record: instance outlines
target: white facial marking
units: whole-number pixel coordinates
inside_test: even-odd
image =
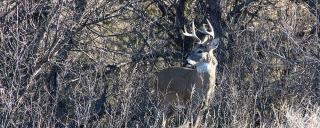
[[[196,65],[198,63],[196,61],[189,59],[187,59],[187,62],[192,65]]]
[[[209,72],[209,70],[213,67],[209,64],[207,63],[203,63],[201,64],[200,64],[196,66],[197,72],[204,73],[205,72]]]

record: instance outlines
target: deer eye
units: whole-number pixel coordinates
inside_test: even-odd
[[[197,53],[203,53],[203,51],[202,50],[198,50]]]

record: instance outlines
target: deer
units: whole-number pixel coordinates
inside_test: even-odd
[[[162,70],[156,74],[156,80],[155,87],[156,93],[161,100],[160,104],[166,108],[173,107],[183,108],[189,104],[193,104],[196,106],[201,106],[202,111],[207,109],[211,99],[212,99],[216,84],[216,70],[218,62],[213,52],[218,46],[219,40],[215,38],[214,30],[209,20],[207,20],[207,25],[209,28],[209,30],[206,29],[204,23],[202,29],[196,29],[193,21],[191,33],[187,32],[185,25],[184,30],[182,34],[187,37],[192,37],[194,40],[195,46],[189,54],[186,60],[190,65],[195,66],[195,69],[183,67],[172,67]],[[170,110],[167,110],[166,116],[169,117],[172,115],[172,112],[167,112]],[[198,124],[201,119],[197,119]],[[201,38],[197,34],[202,36]]]

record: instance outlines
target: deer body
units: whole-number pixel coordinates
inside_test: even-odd
[[[172,105],[176,104],[177,105],[183,105],[190,101],[191,95],[194,86],[198,93],[199,92],[205,89],[206,89],[205,82],[203,78],[199,76],[196,70],[185,68],[173,67],[175,68],[168,68],[157,74],[158,82],[157,90],[162,93],[162,95],[163,99],[162,104],[167,105],[171,104]],[[166,86],[161,86],[163,85],[168,85]]]
[[[174,105],[185,105],[192,100],[196,100],[198,101],[204,98],[209,100],[212,95],[214,91],[215,83],[215,75],[217,62],[216,60],[213,62],[200,65],[195,69],[186,68],[182,67],[173,67],[165,69],[160,72],[156,74],[157,78],[157,82],[156,87],[157,94],[161,92],[162,102],[163,106]],[[197,99],[191,99],[192,95]]]

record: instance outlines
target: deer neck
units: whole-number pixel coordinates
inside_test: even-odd
[[[216,78],[216,74],[217,60],[216,62],[214,57],[212,60],[213,62],[201,64],[197,66],[197,72],[200,76],[202,81],[202,86],[207,90],[205,94],[205,102],[204,100],[205,105],[204,109],[208,106],[211,100],[215,89]],[[207,70],[204,70],[205,69]]]
[[[215,66],[213,63],[202,63],[196,66],[196,68],[198,73],[202,78],[204,83],[209,85],[210,86],[214,86],[215,82],[216,64]]]

